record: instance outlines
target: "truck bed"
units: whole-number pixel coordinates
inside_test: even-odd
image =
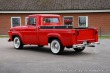
[[[60,34],[60,36],[64,38],[62,38],[63,40],[62,41],[67,44],[65,45],[66,47],[68,42],[69,45],[72,45],[72,44],[69,43],[73,42],[73,45],[76,44],[83,44],[81,43],[85,42],[89,43],[96,42],[98,41],[96,37],[97,37],[96,29],[92,28],[75,28],[72,26],[40,26],[40,33],[45,33],[45,35],[39,34],[43,36],[44,36],[44,37],[46,40],[45,36],[46,36],[51,33],[56,33]],[[71,36],[72,38],[73,39],[70,38]],[[75,35],[70,35],[73,34]],[[69,30],[66,30],[67,29]]]

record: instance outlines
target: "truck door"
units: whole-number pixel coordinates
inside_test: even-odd
[[[23,37],[24,37],[24,40],[26,44],[38,44],[38,35],[37,26],[37,22],[36,17],[30,17],[28,20],[28,24],[26,30],[25,28],[25,33]]]

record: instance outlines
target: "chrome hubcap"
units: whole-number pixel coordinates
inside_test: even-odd
[[[20,44],[20,41],[18,37],[16,37],[15,36],[14,43],[15,48],[19,48]]]

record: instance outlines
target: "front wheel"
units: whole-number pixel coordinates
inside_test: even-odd
[[[14,41],[13,41],[15,49],[22,49],[23,48],[23,44],[21,40],[17,35],[14,39]]]
[[[72,48],[76,51],[74,52],[81,52],[86,48],[84,47],[79,47],[77,48]]]
[[[64,48],[59,40],[56,39],[52,40],[50,47],[51,45],[51,51],[52,53],[58,55],[56,54],[61,54],[63,52]]]

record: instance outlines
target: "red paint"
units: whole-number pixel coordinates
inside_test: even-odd
[[[63,45],[64,46],[71,46],[75,44],[82,44],[84,40],[85,41],[88,41],[89,43],[98,42],[98,33],[96,33],[97,31],[97,29],[93,28],[77,29],[72,28],[74,29],[40,29],[40,26],[62,26],[62,23],[59,15],[45,14],[37,14],[35,15],[29,15],[29,18],[33,17],[37,19],[36,21],[36,25],[34,26],[31,25],[21,26],[14,27],[9,30],[8,33],[10,37],[10,41],[14,41],[12,39],[13,35],[14,37],[15,35],[20,37],[23,42],[23,44],[28,44],[43,45],[48,45],[48,42],[50,41],[48,41],[50,37],[58,38],[61,42]],[[45,17],[49,18],[53,18],[54,17],[59,19],[59,22],[57,23],[45,23],[43,22],[43,18],[45,18]]]

